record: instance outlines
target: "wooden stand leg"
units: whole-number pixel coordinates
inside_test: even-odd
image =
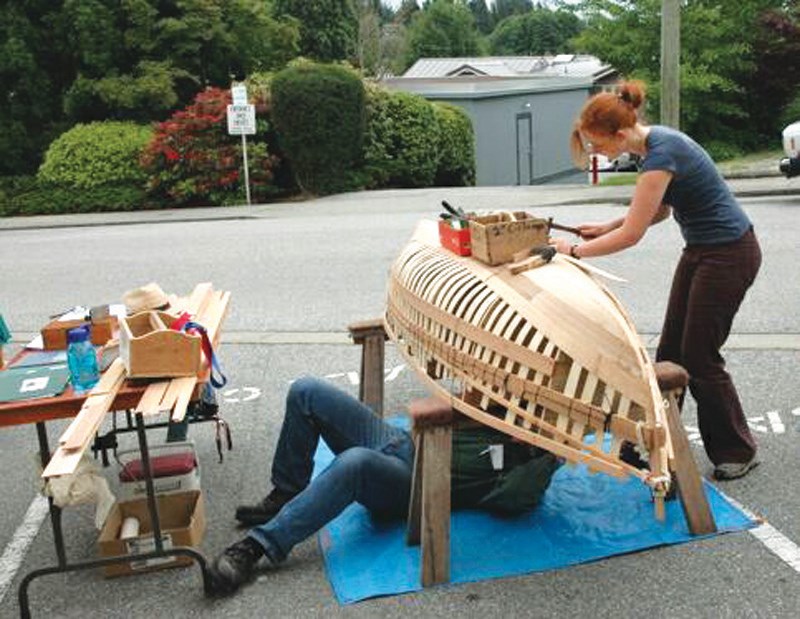
[[[668,404],[666,412],[674,455],[674,465],[680,499],[688,524],[691,533],[697,535],[714,533],[717,529],[703,486],[702,479],[690,448],[688,438],[680,419],[680,415],[675,391],[664,394]]]
[[[366,336],[362,345],[361,376],[359,388],[360,400],[370,407],[378,416],[383,416],[384,386],[384,358],[385,354],[384,333]]]
[[[415,433],[415,454],[412,477],[411,491],[407,521],[406,540],[406,544],[412,546],[420,544],[421,507],[422,479],[425,432]]]
[[[450,578],[450,502],[452,431],[450,426],[430,428],[423,444],[423,461],[421,515],[422,587],[447,582]]]
[[[385,342],[388,337],[384,327],[382,317],[350,324],[348,329],[355,345],[361,345],[361,360],[359,394],[359,399],[373,410],[378,416],[383,416]]]

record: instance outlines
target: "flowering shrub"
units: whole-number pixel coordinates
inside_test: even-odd
[[[209,88],[197,95],[193,103],[156,126],[155,134],[142,156],[142,165],[149,176],[148,190],[152,198],[174,205],[212,205],[244,203],[245,195],[241,137],[227,134],[227,105],[231,103],[230,91],[217,88]],[[256,104],[257,134],[247,138],[248,162],[252,201],[257,202],[274,193],[273,170],[278,163],[278,158],[269,152],[265,137],[268,127],[269,101],[260,94]]]

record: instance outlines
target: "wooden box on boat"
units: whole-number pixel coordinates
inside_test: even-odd
[[[195,334],[191,334],[169,329],[168,325],[176,318],[169,313],[158,311],[145,311],[120,319],[119,324],[120,355],[130,378],[138,378],[196,376],[201,368],[201,337]]]
[[[511,262],[515,254],[523,250],[547,244],[548,240],[548,225],[546,220],[534,217],[528,213],[522,211],[512,212],[499,212],[486,215],[471,217],[469,223],[471,234],[472,255],[485,263],[493,266]]]

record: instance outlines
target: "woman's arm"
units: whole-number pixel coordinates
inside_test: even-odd
[[[592,232],[601,234],[578,246],[575,251],[577,257],[589,257],[611,254],[635,245],[642,237],[650,225],[666,218],[670,212],[669,206],[662,204],[665,191],[672,177],[670,172],[656,170],[643,173],[638,178],[631,204],[625,217],[594,228],[581,229],[582,236],[592,236]],[[572,246],[566,239],[559,238],[552,241],[559,252],[569,254]]]

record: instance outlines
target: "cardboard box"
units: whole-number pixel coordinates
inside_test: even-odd
[[[512,262],[514,254],[537,246],[548,245],[548,224],[546,220],[534,217],[527,213],[520,211],[515,213],[505,212],[499,212],[470,219],[470,224],[472,248],[472,256],[492,266]]]
[[[100,533],[98,540],[99,553],[101,557],[122,556],[153,551],[155,547],[146,496],[139,499],[117,502],[112,508]],[[157,497],[164,549],[180,546],[199,548],[206,529],[205,511],[202,493],[198,491],[172,494]],[[167,556],[146,560],[137,560],[112,564],[103,567],[105,577],[111,577],[141,573],[162,569],[191,565],[194,561],[190,557],[180,556]],[[124,518],[135,516],[140,522],[139,536],[124,540],[120,539],[120,531]]]
[[[439,230],[440,242],[443,247],[460,256],[471,256],[471,233],[469,228],[457,229],[453,228],[449,222],[439,221]]]

